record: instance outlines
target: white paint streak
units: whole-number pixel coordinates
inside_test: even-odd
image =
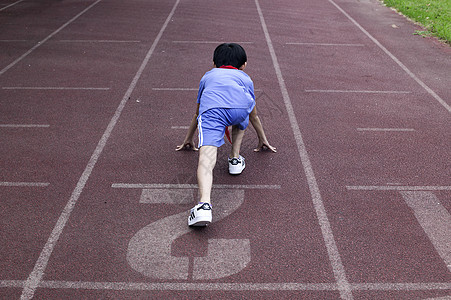
[[[105,87],[2,87],[2,89],[7,90],[108,90],[111,88]]]
[[[39,286],[40,288],[59,289],[65,289],[106,290],[130,290],[134,291],[138,290],[157,291],[189,291],[206,291],[210,290],[227,291],[323,291],[335,291],[339,289],[335,283],[297,283],[293,282],[267,283],[206,283],[199,282],[193,283],[176,283],[160,282],[156,283],[136,282],[99,282],[77,281],[62,281],[42,280]],[[451,290],[451,283],[442,282],[438,283],[431,282],[425,283],[419,282],[417,283],[355,283],[351,284],[352,290],[371,291],[412,291]],[[0,280],[0,288],[7,288],[22,287],[26,282],[22,280]]]
[[[294,42],[290,43],[286,43],[286,45],[291,45],[310,46],[330,46],[334,47],[336,46],[353,47],[362,47],[366,45],[362,44],[347,44],[329,43],[307,43],[297,42]]]
[[[347,186],[345,187],[349,190],[357,190],[378,191],[440,191],[451,190],[451,186]]]
[[[226,43],[223,41],[191,41],[187,40],[189,41],[173,41],[173,43],[181,43],[198,44],[218,44]],[[253,44],[253,42],[234,42],[232,43],[243,44]]]
[[[0,124],[0,128],[49,128],[50,126],[51,125],[45,124]]]
[[[196,91],[199,89],[197,88],[152,88],[152,90],[159,91]]]
[[[7,187],[46,187],[50,185],[50,183],[38,182],[0,182],[0,186]]]
[[[199,185],[195,184],[137,184],[117,183],[113,183],[111,187],[114,188],[120,188],[143,189],[197,189]],[[279,189],[282,187],[279,185],[240,185],[218,184],[213,184],[213,189]]]
[[[305,90],[305,92],[312,93],[359,93],[378,94],[408,94],[411,92],[407,91],[379,91],[373,90],[375,91],[369,90]]]
[[[139,43],[142,41],[134,40],[58,40],[58,42],[67,43]]]
[[[389,132],[410,132],[415,131],[415,129],[409,128],[357,128],[357,131],[372,131]]]

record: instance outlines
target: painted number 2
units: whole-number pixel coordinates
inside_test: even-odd
[[[133,269],[146,276],[155,279],[174,279],[189,280],[189,257],[176,257],[171,255],[172,243],[178,238],[192,231],[187,225],[187,211],[178,214],[172,215],[149,224],[137,232],[129,242],[127,253],[127,261]],[[238,273],[248,265],[251,259],[250,252],[250,243],[248,239],[208,239],[207,257],[195,257],[192,272],[192,279],[197,280],[223,278]],[[214,203],[213,212],[213,221],[218,221],[233,213],[244,202],[244,190],[235,189],[214,189],[212,193],[213,199],[222,199]],[[156,189],[143,191],[140,202],[154,203],[174,203],[171,199],[179,198],[184,202],[193,203],[193,197],[185,197],[189,193],[193,194],[194,190],[169,190]],[[171,193],[176,196],[179,194],[183,197],[171,197]]]

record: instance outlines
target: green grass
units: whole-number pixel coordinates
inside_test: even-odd
[[[419,23],[426,29],[423,31],[416,31],[415,34],[426,36],[433,35],[445,41],[449,44],[451,44],[451,0],[382,0],[384,4],[395,9],[414,21]]]

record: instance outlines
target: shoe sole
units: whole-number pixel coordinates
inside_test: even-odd
[[[245,168],[245,166],[243,166],[243,167],[237,170],[233,170],[235,168],[231,168],[233,169],[231,170],[230,166],[229,169],[229,174],[234,175],[238,175],[242,173],[242,172]]]
[[[206,226],[211,223],[211,218],[205,217],[198,217],[196,220],[190,221],[188,223],[189,226]]]

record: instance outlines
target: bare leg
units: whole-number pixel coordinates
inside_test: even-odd
[[[213,180],[213,170],[215,166],[216,162],[217,154],[217,147],[213,146],[202,146],[199,151],[199,159],[197,172],[198,184],[199,188],[200,202],[204,202],[209,203],[211,202],[210,198]]]
[[[239,158],[240,154],[240,149],[241,145],[244,135],[245,130],[241,130],[238,128],[239,127],[234,125],[232,128],[232,147],[231,151],[230,158]]]

